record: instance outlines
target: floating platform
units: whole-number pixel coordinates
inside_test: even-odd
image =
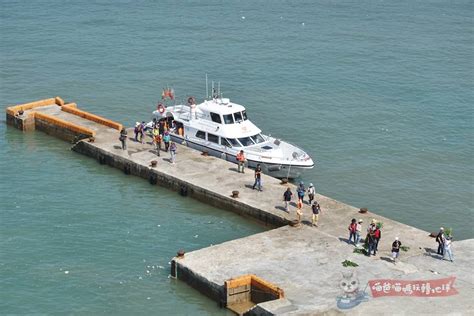
[[[121,124],[79,109],[75,103],[67,103],[57,97],[7,108],[7,123],[24,131],[40,130],[73,143],[72,150],[96,159],[100,163],[117,168],[128,174],[142,177],[154,185],[159,185],[214,206],[251,218],[274,229],[258,234],[180,255],[172,260],[171,275],[187,283],[220,304],[239,314],[258,315],[286,314],[290,315],[337,314],[343,313],[360,314],[375,313],[390,314],[472,314],[474,310],[471,299],[474,295],[474,283],[471,271],[474,249],[474,240],[454,241],[453,248],[455,263],[440,259],[435,250],[436,243],[429,233],[370,212],[363,214],[356,208],[319,194],[315,197],[323,208],[318,227],[310,227],[311,210],[308,204],[304,205],[303,225],[296,227],[291,226],[296,218],[294,203],[288,213],[284,211],[282,198],[284,190],[289,186],[295,193],[296,187],[292,184],[282,184],[280,180],[263,175],[263,193],[253,189],[253,171],[249,170],[244,174],[237,173],[236,165],[218,158],[208,156],[182,145],[178,145],[176,164],[171,164],[169,154],[163,151],[157,156],[149,137],[144,145],[132,140],[133,130],[128,128],[127,150],[122,150],[118,139]],[[411,297],[388,296],[375,298],[370,295],[369,281],[381,279],[402,280],[435,280],[453,276],[457,278],[454,284],[458,294],[442,297]],[[354,246],[347,243],[349,222],[353,218],[364,220],[364,230],[373,218],[383,223],[382,236],[377,257],[370,257],[354,252]],[[366,293],[362,302],[350,305],[338,304],[338,299],[349,300],[342,284],[347,279],[354,281],[360,293]],[[410,249],[401,252],[400,261],[395,264],[390,260],[391,244],[396,236]],[[341,264],[346,260],[356,263],[358,267],[345,267]]]

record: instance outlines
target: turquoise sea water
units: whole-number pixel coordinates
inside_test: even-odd
[[[355,206],[362,207],[428,231],[438,230],[439,226],[452,227],[457,239],[473,238],[474,180],[473,108],[474,80],[474,30],[472,1],[173,1],[1,1],[0,17],[0,98],[2,107],[58,95],[88,110],[128,124],[149,118],[163,87],[172,85],[179,99],[192,95],[202,99],[205,93],[204,73],[220,83],[225,97],[247,106],[250,118],[266,132],[301,146],[317,160],[317,166],[300,180],[315,183],[319,192]],[[168,262],[178,249],[192,250],[265,230],[250,221],[159,188],[69,151],[69,144],[40,133],[25,134],[6,126],[3,118],[0,125],[0,266],[1,290],[0,313],[149,314],[203,314],[226,313],[215,304],[180,282],[168,279]]]

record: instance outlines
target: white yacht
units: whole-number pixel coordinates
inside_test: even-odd
[[[169,105],[159,104],[157,108],[153,113],[153,121],[147,124],[147,129],[151,129],[154,124],[164,121],[170,126],[170,134],[173,141],[226,160],[237,163],[236,156],[243,149],[249,167],[254,168],[259,164],[265,174],[278,178],[285,178],[292,179],[300,176],[303,171],[314,167],[314,163],[310,156],[300,148],[279,139],[262,134],[260,129],[249,120],[244,106],[232,102],[228,99],[216,96],[197,105],[193,97],[189,97],[186,105]]]

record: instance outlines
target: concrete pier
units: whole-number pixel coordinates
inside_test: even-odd
[[[472,314],[474,310],[471,298],[474,293],[474,283],[470,268],[473,258],[474,240],[456,241],[453,246],[456,262],[441,260],[433,252],[435,242],[428,232],[370,213],[360,214],[359,209],[321,195],[315,197],[321,205],[320,225],[316,228],[309,225],[311,212],[308,204],[304,205],[303,226],[295,227],[287,225],[296,218],[293,204],[288,215],[283,208],[282,193],[289,186],[295,194],[296,189],[293,184],[281,184],[280,180],[263,175],[263,192],[252,190],[253,173],[250,169],[244,174],[237,173],[236,165],[217,158],[206,156],[183,145],[178,146],[176,164],[170,164],[169,154],[163,151],[158,158],[149,137],[144,145],[132,140],[133,130],[128,130],[127,150],[122,150],[118,139],[120,124],[77,109],[75,104],[68,104],[58,97],[7,109],[7,123],[25,131],[37,129],[74,143],[73,150],[91,157],[104,164],[123,170],[127,174],[139,176],[154,184],[163,186],[217,207],[235,212],[275,228],[266,232],[188,253],[172,260],[171,274],[210,297],[223,306],[228,306],[237,312],[256,315],[285,314],[336,314],[340,313],[363,314],[374,312],[386,314],[445,314],[453,312],[459,314]],[[361,290],[371,291],[365,285],[372,279],[430,280],[453,276],[457,277],[454,287],[459,291],[457,295],[442,297],[370,297],[355,308],[344,310],[337,307],[336,298],[342,294],[339,282],[351,271]],[[383,223],[382,236],[377,257],[369,257],[353,252],[354,246],[347,243],[350,218],[364,219],[364,229],[373,218]],[[396,236],[410,249],[406,252],[402,251],[400,261],[395,264],[389,260],[391,244]],[[343,267],[343,260],[349,260],[358,264],[355,268]],[[240,192],[238,198],[232,197],[232,190]],[[238,306],[239,297],[249,298]],[[151,166],[151,161],[156,161],[156,167]]]

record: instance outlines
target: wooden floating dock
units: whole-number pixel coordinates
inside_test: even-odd
[[[470,270],[474,251],[474,240],[456,241],[454,245],[455,263],[441,260],[432,252],[436,244],[427,232],[372,213],[360,214],[359,209],[321,195],[315,196],[322,208],[319,228],[309,226],[311,210],[305,203],[302,227],[288,226],[295,218],[295,208],[293,204],[289,214],[283,210],[282,195],[287,186],[296,191],[294,184],[283,184],[277,179],[263,175],[263,193],[252,189],[253,173],[250,169],[244,174],[237,173],[236,165],[214,157],[204,156],[199,152],[182,145],[178,146],[176,164],[170,164],[168,153],[161,151],[161,157],[157,157],[149,137],[144,145],[128,138],[126,151],[122,150],[118,139],[121,124],[79,109],[75,103],[67,103],[59,97],[34,102],[6,108],[7,123],[23,131],[39,130],[73,143],[72,150],[89,156],[104,164],[123,170],[127,174],[139,176],[150,182],[174,190],[203,202],[256,220],[274,229],[262,233],[187,253],[172,260],[171,274],[218,302],[240,314],[258,315],[287,314],[366,314],[371,312],[409,314],[444,314],[449,313],[472,314],[474,309],[471,299],[474,293],[474,281]],[[337,309],[336,298],[342,294],[339,286],[343,273],[353,272],[363,290],[368,281],[374,279],[427,280],[456,275],[455,287],[460,294],[439,298],[399,297],[372,298],[349,310]],[[354,247],[346,242],[348,235],[347,226],[352,218],[363,219],[365,228],[373,217],[384,224],[378,257],[368,257],[353,252]],[[409,252],[401,252],[401,260],[396,265],[389,261],[391,244],[397,235]],[[358,264],[358,268],[346,268],[341,263],[346,259]],[[239,191],[239,198],[232,197],[232,191]],[[152,161],[157,161],[155,168],[150,165]],[[128,129],[130,137],[134,130]]]

